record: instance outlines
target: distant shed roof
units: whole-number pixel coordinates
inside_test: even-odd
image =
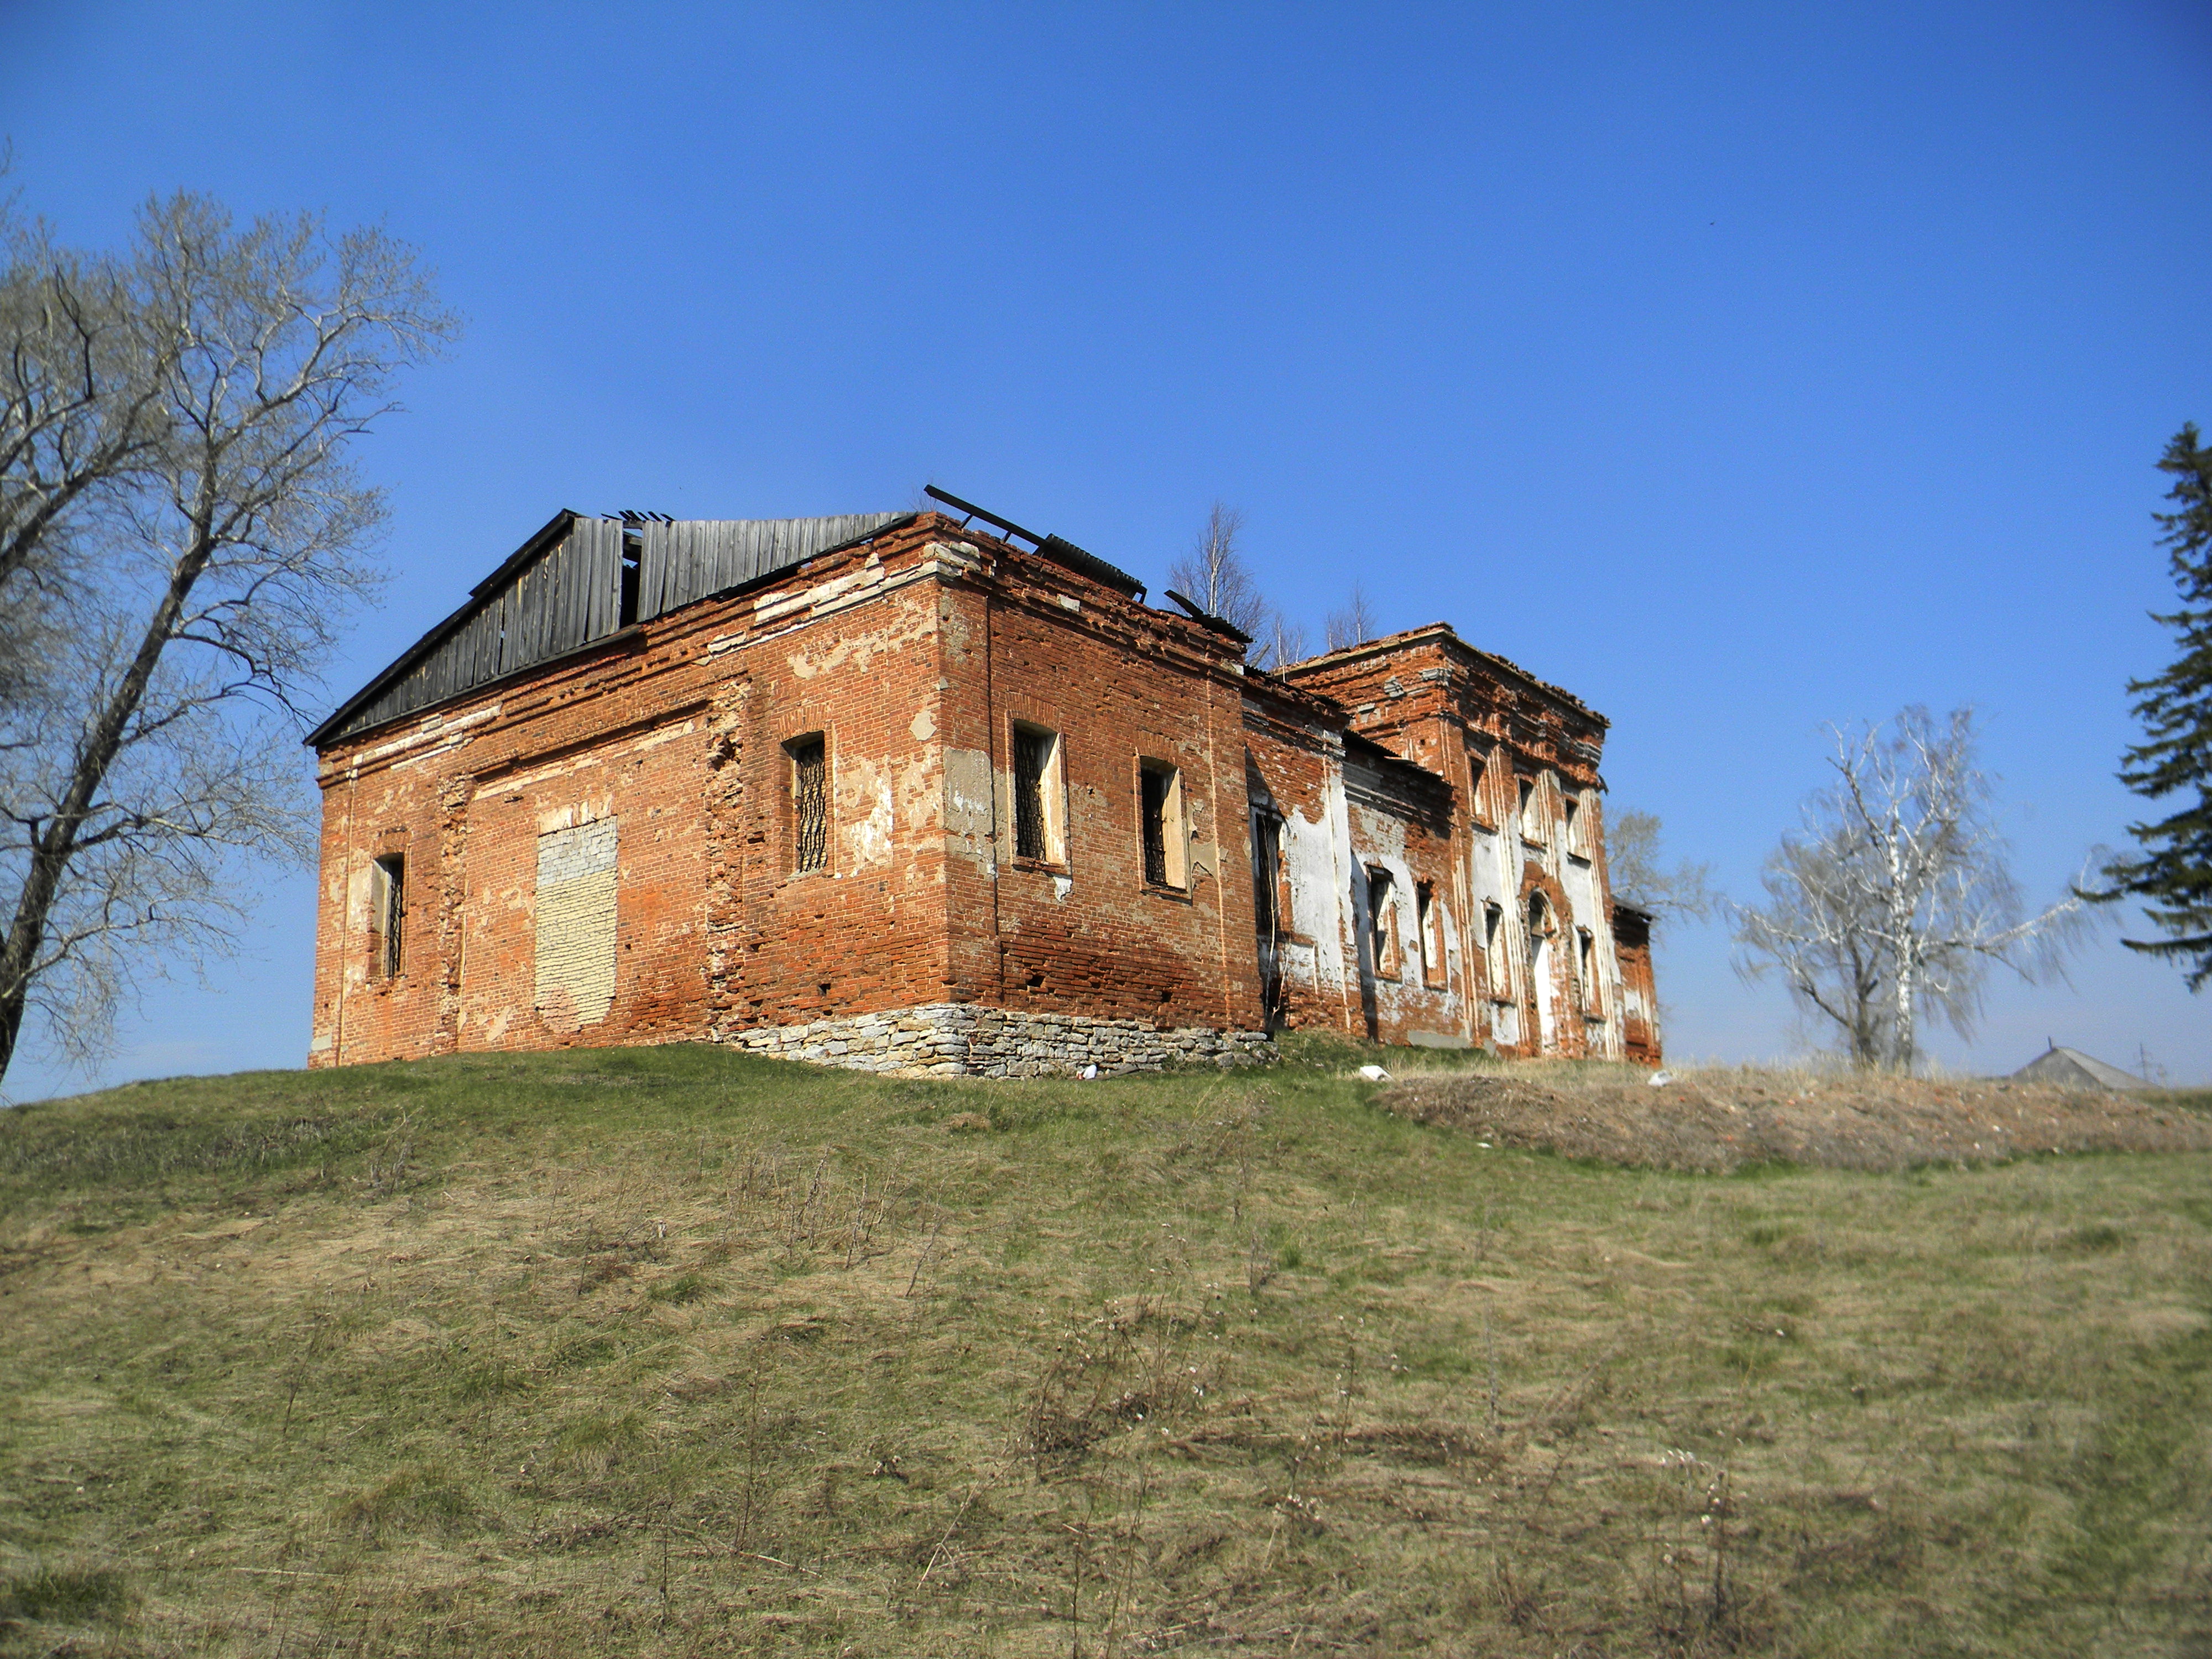
[[[2071,1087],[2089,1087],[2120,1091],[2142,1090],[2150,1086],[2143,1079],[2075,1049],[2053,1044],[2041,1055],[2011,1075],[2013,1080],[2035,1081]]]
[[[860,514],[796,520],[623,521],[563,510],[473,588],[467,602],[427,633],[311,732],[306,741],[315,748],[374,728],[573,652],[616,632],[629,620],[642,621],[790,568],[810,558],[866,540],[917,515],[910,513]],[[636,616],[622,615],[625,531],[636,538]]]

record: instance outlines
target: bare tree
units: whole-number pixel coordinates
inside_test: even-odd
[[[2069,896],[2026,919],[2004,841],[1988,815],[1991,783],[1977,767],[1972,711],[1957,710],[1940,726],[1923,707],[1904,709],[1889,726],[1836,732],[1835,784],[1807,800],[1802,834],[1784,838],[1763,873],[1768,904],[1736,911],[1740,968],[1752,977],[1778,968],[1800,1007],[1831,1019],[1854,1063],[1911,1071],[1919,1056],[1918,1019],[1924,1012],[1970,1036],[1989,969],[2000,965],[2032,981],[2056,973],[2087,928],[2081,900]]]
[[[1277,671],[1310,655],[1310,641],[1304,628],[1280,610],[1271,605],[1265,630],[1260,635],[1260,649],[1255,659],[1259,667]]]
[[[386,515],[381,493],[358,479],[347,444],[392,410],[395,372],[437,352],[455,331],[408,250],[374,229],[330,237],[313,218],[259,220],[242,230],[207,199],[181,195],[145,207],[129,256],[100,261],[53,254],[41,235],[14,238],[3,273],[10,447],[0,450],[0,580],[38,623],[38,674],[0,708],[0,1076],[15,1055],[27,1011],[42,1011],[63,1054],[79,1060],[100,1052],[135,975],[200,961],[224,947],[244,909],[232,866],[240,855],[304,859],[312,847],[310,803],[295,741],[340,617],[377,580],[366,553]]]
[[[1263,632],[1271,611],[1237,545],[1245,522],[1242,512],[1217,501],[1211,508],[1206,526],[1194,547],[1171,564],[1169,578],[1173,586],[1205,611],[1257,639]]]
[[[1333,652],[1362,643],[1376,636],[1379,629],[1363,586],[1354,583],[1343,609],[1329,613],[1325,624],[1326,649]]]
[[[1261,669],[1278,668],[1309,655],[1305,631],[1264,595],[1240,548],[1244,517],[1239,510],[1216,501],[1196,544],[1170,568],[1170,585],[1208,613],[1228,622],[1254,640],[1249,659]]]
[[[1605,834],[1607,868],[1612,890],[1622,900],[1651,914],[1657,923],[1675,917],[1702,921],[1710,916],[1720,901],[1711,885],[1711,866],[1681,860],[1669,869],[1663,865],[1661,850],[1662,823],[1656,814],[1626,810],[1607,819]]]

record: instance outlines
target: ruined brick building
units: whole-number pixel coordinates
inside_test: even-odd
[[[313,734],[324,799],[313,1064],[330,1065],[469,1050],[706,1040],[874,1068],[1018,1073],[1246,1056],[1285,1026],[1507,1053],[1658,1060],[1647,919],[1609,895],[1598,767],[1606,721],[1571,696],[1433,624],[1266,673],[1247,665],[1243,635],[1191,607],[1153,609],[1137,580],[1082,550],[941,497],[953,509],[796,520],[690,521],[558,514]]]

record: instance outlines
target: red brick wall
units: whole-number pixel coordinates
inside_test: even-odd
[[[1481,895],[1510,823],[1513,767],[1540,764],[1594,789],[1600,719],[1437,636],[1320,663],[1290,684],[1243,675],[1235,647],[1184,618],[1152,611],[1073,572],[931,514],[863,547],[817,559],[757,590],[688,606],[556,663],[326,750],[313,1064],[472,1049],[665,1042],[946,1001],[1251,1030],[1267,1017],[1249,835],[1255,811],[1290,825],[1278,1007],[1283,1019],[1401,1041],[1415,1033],[1494,1040],[1486,986],[1534,1008],[1525,971],[1483,958]],[[1057,733],[1063,849],[1042,861],[1015,856],[1015,725]],[[617,822],[613,933],[574,888],[539,889],[541,836],[611,816]],[[1186,879],[1171,888],[1146,880],[1138,779],[1142,761],[1173,766],[1182,781]],[[1594,794],[1586,824],[1592,860],[1540,846],[1510,868],[1516,946],[1522,866],[1558,894],[1567,956],[1575,918],[1606,899]],[[826,869],[795,870],[792,743],[818,735],[826,750],[830,826]],[[402,973],[379,976],[368,908],[374,859],[404,855],[410,896]],[[1391,871],[1402,966],[1395,975],[1366,951],[1366,866]],[[1562,1053],[1619,1043],[1586,1036],[1571,992],[1555,992]],[[1413,765],[1349,741],[1334,696]],[[1443,921],[1425,975],[1415,895],[1425,884]],[[1495,741],[1509,758],[1479,781],[1473,747]],[[612,1002],[583,970],[613,951]],[[1533,1050],[1532,1019],[1506,1045]],[[1607,927],[1607,985],[1619,980]]]
[[[817,561],[757,592],[691,606],[528,676],[326,751],[314,1062],[332,1063],[471,1049],[666,1041],[947,1000],[1245,1028],[1258,1024],[1236,678],[1224,647],[1200,629],[1146,612],[1096,584],[932,516],[866,549]],[[616,997],[604,1018],[587,1024],[538,1003],[538,844],[550,827],[612,815],[618,825]],[[1057,868],[1024,867],[1012,857],[1011,722],[1018,718],[1063,732],[1068,856]],[[1136,763],[1142,755],[1181,769],[1193,838],[1185,890],[1147,888],[1137,825]],[[830,800],[828,868],[794,871],[791,741],[817,733],[826,745]],[[373,972],[368,897],[371,860],[404,851],[410,895],[404,973],[386,981]]]
[[[770,591],[690,606],[537,672],[325,753],[314,1061],[323,1063],[485,1048],[697,1039],[726,1026],[902,1006],[945,983],[941,780],[931,739],[939,678],[937,580],[925,571],[926,526],[863,551],[813,563]],[[556,823],[612,813],[619,823],[616,999],[605,1020],[586,1026],[544,1017],[536,1006],[537,836]],[[811,731],[825,735],[834,799],[829,869],[796,876],[790,851],[789,738]],[[410,896],[404,975],[379,981],[368,957],[368,867],[380,851],[404,843]],[[856,581],[826,599],[822,614],[775,615],[775,600]]]
[[[1253,943],[1239,688],[1232,653],[1200,629],[1136,607],[1039,559],[1000,552],[992,579],[948,590],[945,651],[947,766],[961,779],[990,771],[998,837],[989,847],[971,837],[948,862],[947,887],[955,998],[1030,1010],[1145,1018],[1166,1024],[1254,1029],[1261,1022]],[[1059,734],[1066,802],[1066,858],[1055,863],[1014,857],[1012,736],[1016,721]],[[1186,810],[1188,876],[1181,890],[1146,883],[1139,813],[1139,764],[1146,759],[1177,769]]]

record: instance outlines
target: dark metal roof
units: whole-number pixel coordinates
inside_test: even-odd
[[[915,518],[915,514],[848,514],[798,520],[626,522],[562,511],[471,590],[468,601],[422,636],[307,736],[311,747],[355,735],[598,642],[619,631],[627,621],[642,621],[791,568],[807,559],[862,542]],[[625,538],[636,553],[637,605],[634,618],[622,615]]]
[[[973,519],[979,518],[1004,532],[1030,541],[1040,556],[1121,592],[1127,598],[1140,600],[1146,592],[1145,585],[1127,573],[1056,535],[1039,535],[933,485],[925,486],[925,494]]]

